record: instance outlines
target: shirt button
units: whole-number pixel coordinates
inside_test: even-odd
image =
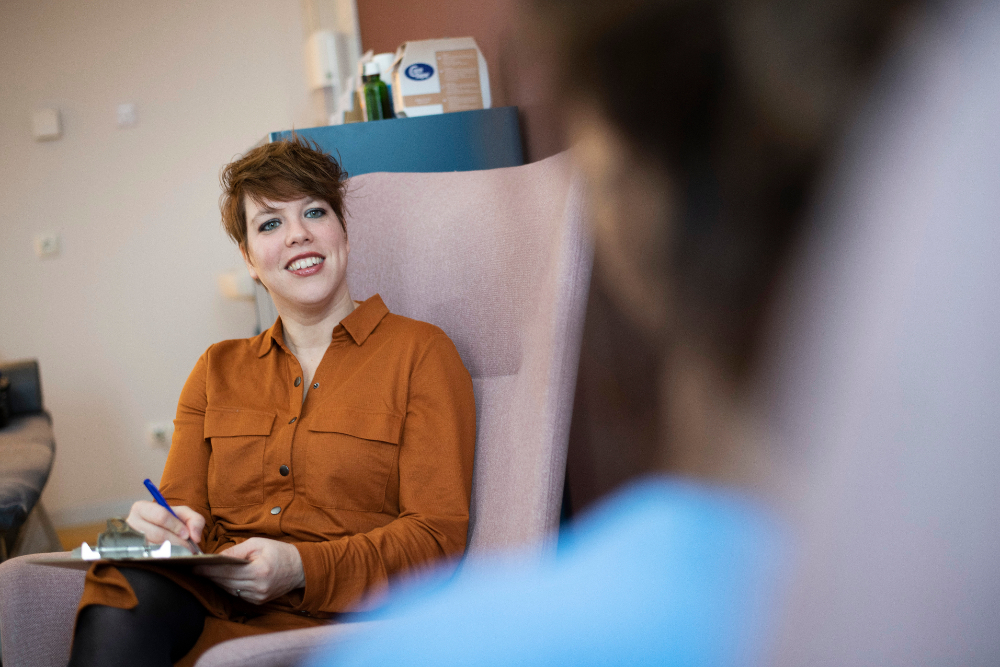
[[[289,424],[290,424],[294,423],[297,419],[297,417],[293,417],[289,422]]]
[[[300,386],[301,382],[301,377],[296,377],[294,381],[294,386],[296,387]]]
[[[280,513],[281,512],[281,508],[280,506],[276,506],[271,509],[270,512],[272,515],[276,515]]]
[[[285,465],[281,465],[279,469],[279,473],[283,476],[287,476],[289,473],[289,468]]]
[[[311,386],[315,389],[317,389],[319,387],[319,383],[315,383]]]

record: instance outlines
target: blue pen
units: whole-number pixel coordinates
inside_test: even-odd
[[[144,484],[154,498],[157,503],[168,510],[172,515],[183,522],[180,518],[167,503],[156,486],[148,478],[144,480]],[[193,554],[201,554],[202,552],[196,543],[190,537],[186,540],[191,548]]]

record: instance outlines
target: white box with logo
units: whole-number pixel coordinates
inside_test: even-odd
[[[491,108],[491,96],[486,62],[473,37],[412,41],[400,45],[393,64],[393,101],[396,115],[410,117],[487,108]]]

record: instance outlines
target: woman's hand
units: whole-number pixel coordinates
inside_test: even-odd
[[[205,565],[194,568],[195,574],[207,577],[229,593],[254,604],[263,604],[297,588],[305,587],[305,576],[299,551],[291,544],[265,538],[251,538],[220,553],[234,557],[248,559],[248,565]]]
[[[176,506],[172,508],[180,519],[173,516],[168,510],[154,502],[148,501],[137,501],[132,507],[126,521],[132,528],[144,533],[149,542],[159,544],[168,539],[172,544],[188,547],[187,541],[189,537],[196,543],[200,542],[206,521],[202,515],[186,506]]]

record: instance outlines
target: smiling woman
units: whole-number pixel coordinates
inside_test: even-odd
[[[247,565],[200,566],[192,575],[151,567],[139,569],[98,565],[89,570],[75,630],[71,665],[192,664],[212,645],[234,637],[321,624],[338,612],[358,609],[391,587],[394,576],[462,555],[466,542],[475,433],[475,410],[471,380],[451,340],[436,326],[391,314],[377,294],[360,303],[352,300],[345,277],[350,248],[343,213],[344,173],[331,157],[298,139],[260,146],[223,169],[221,206],[225,230],[238,245],[252,277],[268,288],[280,316],[271,328],[254,338],[216,343],[200,357],[180,396],[172,444],[160,487],[179,519],[152,502],[136,502],[127,521],[151,540],[183,544],[190,535],[206,553],[225,553],[247,560]]]
[[[326,202],[307,196],[289,202],[263,201],[259,203],[247,196],[246,207],[248,233],[246,247],[241,249],[251,277],[259,281],[267,288],[276,304],[282,302],[280,311],[290,315],[293,310],[302,314],[332,311],[339,321],[354,309],[345,279],[347,260],[350,248],[345,229]]]

